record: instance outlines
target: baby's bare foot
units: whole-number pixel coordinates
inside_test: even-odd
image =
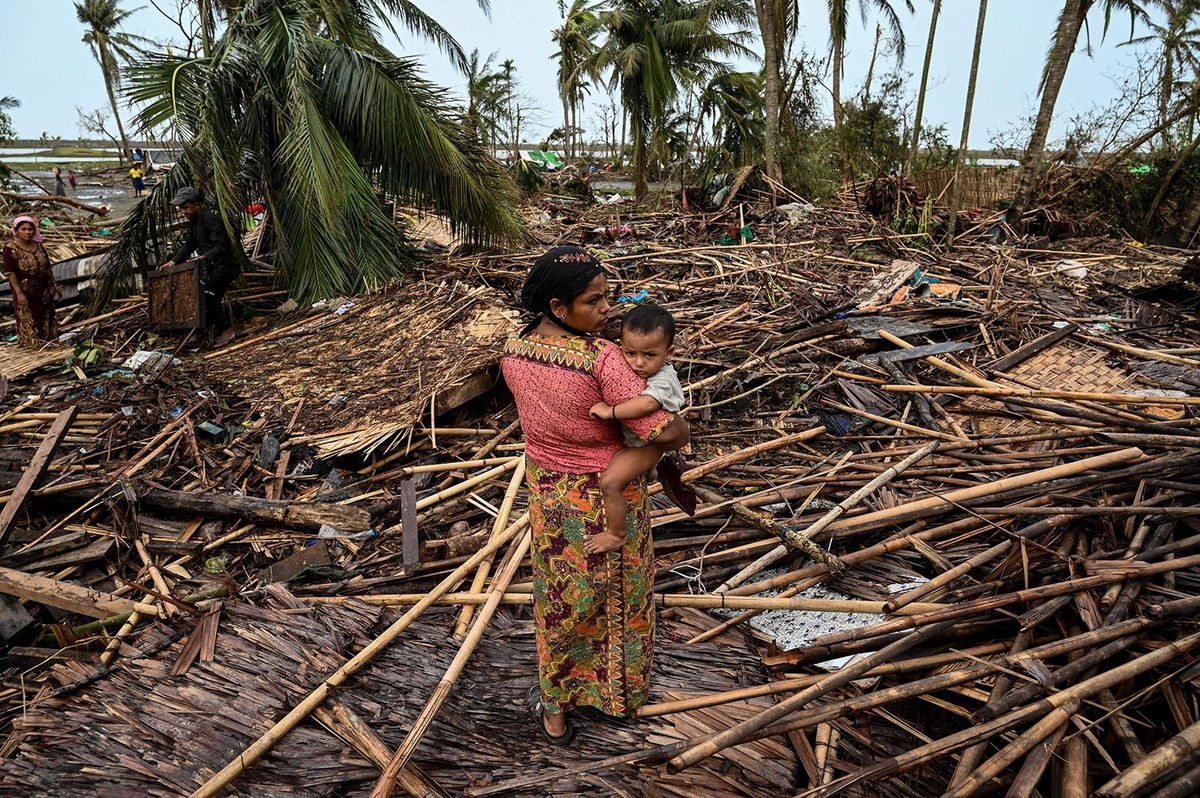
[[[591,535],[585,537],[585,550],[590,554],[603,553],[615,550],[625,544],[626,536],[622,534],[618,535],[608,531],[600,533]]]

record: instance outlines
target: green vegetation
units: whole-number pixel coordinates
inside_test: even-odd
[[[413,60],[394,57],[378,39],[380,3],[369,12],[314,0],[246,0],[214,41],[211,57],[146,56],[130,72],[131,98],[141,109],[137,122],[142,129],[171,128],[183,143],[183,156],[135,209],[121,232],[115,261],[146,258],[141,242],[157,240],[176,216],[168,201],[183,184],[199,186],[229,224],[248,203],[261,197],[271,208],[276,268],[299,303],[379,287],[400,275],[405,239],[378,195],[380,191],[413,205],[428,207],[450,219],[455,231],[472,241],[508,241],[522,237],[514,184],[443,98],[443,91],[424,80]]]

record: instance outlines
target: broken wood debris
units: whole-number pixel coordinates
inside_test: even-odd
[[[132,380],[120,365],[147,340],[144,303],[80,323],[110,362],[51,375],[24,354],[0,347],[0,370],[10,379],[0,412],[0,530],[8,529],[0,585],[18,610],[3,628],[13,648],[0,695],[11,738],[0,766],[0,791],[92,796],[99,785],[117,794],[252,795],[394,794],[443,795],[642,793],[685,795],[1141,794],[1190,795],[1196,784],[1195,614],[1200,590],[1200,336],[1179,250],[1099,240],[993,246],[981,225],[967,229],[953,258],[881,227],[860,211],[852,192],[796,222],[739,209],[758,234],[753,246],[709,246],[725,217],[635,210],[627,239],[599,251],[618,296],[644,291],[678,318],[678,368],[693,406],[689,482],[704,501],[692,518],[665,506],[653,511],[660,628],[651,702],[631,721],[580,720],[584,731],[569,755],[544,747],[519,708],[534,671],[523,445],[504,387],[489,387],[523,274],[542,249],[454,256],[381,293],[277,312],[265,301],[239,343],[195,357],[182,341],[164,349],[184,362]],[[571,240],[615,210],[563,211],[537,231],[546,240]],[[1094,251],[1087,278],[1069,277],[1055,263]],[[959,290],[919,296],[914,281],[938,280]]]

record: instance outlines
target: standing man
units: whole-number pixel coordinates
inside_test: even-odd
[[[210,337],[215,335],[215,342],[219,347],[232,339],[234,334],[224,302],[225,294],[240,272],[240,265],[234,253],[225,226],[217,213],[203,206],[203,195],[195,188],[183,187],[169,203],[177,207],[188,223],[187,237],[171,259],[159,268],[167,269],[186,261],[193,252],[199,253],[195,259],[203,263],[206,321]]]

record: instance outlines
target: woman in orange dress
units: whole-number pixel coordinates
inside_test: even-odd
[[[51,261],[42,243],[43,239],[32,217],[22,216],[13,221],[14,240],[2,249],[3,273],[10,283],[18,340],[21,346],[35,348],[58,337],[54,301],[61,294],[54,280]]]

